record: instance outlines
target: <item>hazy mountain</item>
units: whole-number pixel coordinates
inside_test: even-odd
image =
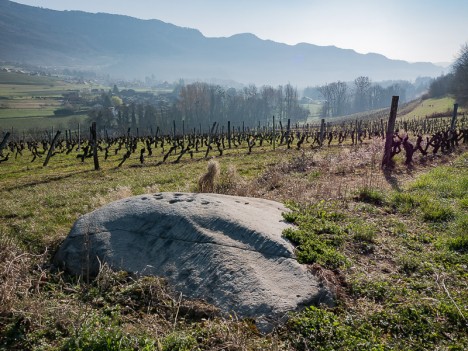
[[[249,83],[275,85],[289,83],[299,86],[315,85],[327,82],[352,80],[358,76],[365,75],[376,81],[391,79],[403,79],[412,80],[419,76],[439,76],[444,68],[430,63],[411,63],[390,59],[378,54],[361,54],[331,46],[320,46],[303,43],[293,46],[266,40],[262,40],[251,34],[240,34],[225,38],[207,38],[195,29],[183,28],[157,20],[142,20],[120,15],[94,14],[77,11],[57,11],[27,6],[4,0],[0,0],[0,60],[20,62],[45,66],[54,66],[96,70],[125,78],[142,77],[153,74],[159,79],[172,81],[181,78],[207,80],[214,78]]]

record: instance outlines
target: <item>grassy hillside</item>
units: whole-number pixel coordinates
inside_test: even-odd
[[[448,116],[452,115],[455,102],[456,102],[454,98],[450,97],[446,97],[444,98],[438,98],[423,100],[421,101],[409,111],[404,111],[400,118],[421,118],[430,117],[435,114],[444,113]],[[458,113],[461,114],[465,112],[465,109],[461,108],[458,109]]]
[[[59,129],[71,128],[74,129],[79,122],[83,122],[86,118],[86,114],[79,114],[74,116],[58,117],[54,116],[54,111],[61,107],[64,93],[74,90],[91,89],[89,85],[69,83],[61,80],[56,77],[40,76],[33,76],[25,73],[9,72],[0,71],[0,130],[14,130],[23,132],[27,132],[33,130],[48,130],[52,128]]]
[[[466,268],[468,264],[466,230],[468,223],[468,153],[465,146],[453,154],[417,158],[412,168],[406,168],[400,156],[393,171],[384,173],[378,168],[383,144],[379,141],[368,141],[359,147],[346,146],[300,151],[281,147],[274,152],[267,146],[247,155],[245,149],[226,151],[224,156],[216,158],[222,170],[216,189],[221,193],[267,198],[288,203],[292,210],[285,218],[297,224],[297,229],[284,234],[298,245],[298,259],[309,266],[336,295],[338,304],[334,308],[310,307],[299,313],[293,313],[288,323],[269,335],[258,334],[252,321],[240,321],[234,316],[220,316],[215,309],[199,301],[189,301],[173,295],[161,279],[148,277],[140,278],[104,268],[96,280],[84,281],[55,270],[49,264],[52,255],[78,216],[119,198],[150,192],[169,191],[197,191],[197,178],[205,171],[207,162],[198,155],[192,160],[159,165],[151,160],[160,158],[159,151],[142,167],[135,155],[120,168],[116,167],[121,157],[112,153],[107,160],[101,160],[101,171],[93,171],[92,160],[88,159],[83,163],[73,155],[57,154],[46,168],[40,162],[30,162],[32,156],[27,151],[16,159],[0,164],[0,267],[2,283],[0,287],[0,349],[45,350],[303,350],[428,350],[441,349],[462,350],[468,348],[467,325],[468,296]]]
[[[1,84],[18,85],[35,85],[52,86],[56,85],[61,82],[56,78],[48,76],[31,75],[18,72],[12,72],[0,71],[0,80]]]

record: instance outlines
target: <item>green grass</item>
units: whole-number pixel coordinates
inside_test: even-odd
[[[57,78],[44,76],[34,76],[27,74],[12,72],[8,72],[0,71],[0,84],[5,85],[9,84],[10,85],[51,85],[56,84],[60,82]]]
[[[299,225],[296,231],[289,230],[284,234],[298,245],[298,258],[302,259],[304,251],[312,250],[304,257],[331,269],[341,268],[347,278],[344,296],[336,308],[323,308],[311,307],[298,314],[294,314],[288,323],[289,338],[296,350],[426,350],[439,349],[464,350],[468,347],[466,302],[468,297],[466,287],[468,254],[468,216],[462,200],[466,198],[468,174],[465,167],[468,157],[468,153],[463,153],[452,165],[438,167],[420,176],[401,191],[377,196],[378,201],[373,200],[368,191],[362,192],[353,201],[366,202],[366,206],[375,206],[375,211],[361,212],[362,206],[337,205],[322,207],[294,208],[285,218]],[[335,250],[335,257],[344,257],[348,265],[336,265],[328,260],[326,253]],[[339,234],[339,245],[330,240],[330,233]],[[330,220],[343,230],[328,230]],[[372,250],[362,250],[363,246],[372,245]],[[380,268],[385,261],[385,271]],[[341,214],[336,216],[338,208]],[[366,264],[361,266],[363,259]]]
[[[55,77],[41,77],[9,72],[0,72],[0,131],[15,130],[21,132],[29,132],[35,130],[48,130],[52,128],[56,130],[65,129],[75,129],[78,123],[83,123],[86,118],[85,114],[61,117],[55,117],[54,111],[61,106],[57,98],[62,98],[62,94],[70,90],[89,89],[90,86],[73,84],[62,81]]]
[[[376,205],[380,205],[383,204],[384,200],[384,196],[380,190],[368,187],[363,187],[358,193],[355,199],[359,201]]]
[[[455,101],[452,97],[447,97],[443,98],[431,99],[424,100],[413,110],[404,115],[398,116],[399,119],[416,118],[425,118],[426,116],[430,116],[435,113],[443,113],[447,112],[448,116],[452,114]],[[458,110],[459,113],[463,113],[464,109],[460,108]]]
[[[5,131],[13,129],[17,131],[28,133],[34,131],[42,131],[51,129],[64,131],[66,129],[76,130],[79,122],[83,125],[87,118],[87,115],[80,114],[80,115],[57,117],[53,116],[31,117],[6,118],[0,119],[0,131],[4,130]]]
[[[317,124],[320,123],[321,118],[320,116],[322,105],[322,104],[317,102],[317,103],[302,104],[301,106],[309,110],[310,114],[309,119],[308,117],[307,123]]]
[[[297,250],[296,254],[299,262],[308,264],[317,263],[329,268],[337,268],[346,266],[349,263],[343,254],[339,253],[338,249],[344,242],[346,234],[345,229],[342,224],[343,215],[339,212],[336,212],[332,209],[328,209],[324,203],[302,207],[292,207],[294,212],[284,214],[286,220],[297,225],[298,229],[287,229],[283,235],[297,245]]]
[[[466,171],[467,158],[461,158],[456,162],[454,166],[449,166],[439,167],[426,174],[422,175],[411,185],[410,190],[416,194],[421,191],[425,193],[430,194],[433,198],[441,200],[446,199],[459,199],[466,198],[468,191],[468,174]]]
[[[27,97],[31,96],[52,97],[62,96],[63,92],[70,90],[74,90],[86,88],[89,89],[96,87],[101,88],[101,86],[92,86],[80,84],[74,84],[66,82],[56,77],[38,76],[31,76],[27,74],[23,74],[11,72],[2,72],[0,74],[0,97],[4,98]]]
[[[90,315],[75,333],[67,341],[61,348],[62,350],[77,351],[95,350],[96,351],[132,351],[136,349],[141,350],[156,350],[156,346],[155,341],[143,336],[136,336],[129,333],[124,333],[121,326],[123,317],[116,312],[111,312],[109,316],[96,314]],[[186,342],[169,342],[165,341],[163,350],[172,350],[165,345],[178,345],[180,350],[190,350],[182,346],[191,345]]]
[[[329,351],[338,350],[384,350],[386,349],[379,337],[380,330],[361,320],[356,316],[348,321],[344,321],[332,311],[320,308],[312,307],[308,307],[305,311],[293,316],[288,323],[291,332],[290,336],[292,344],[296,350],[305,350]]]
[[[58,107],[43,107],[45,108],[31,109],[9,109],[11,108],[0,109],[0,119],[2,123],[8,122],[7,119],[21,118],[36,117],[41,117],[54,116],[54,110]]]

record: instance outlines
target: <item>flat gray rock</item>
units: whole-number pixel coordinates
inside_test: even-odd
[[[296,261],[292,244],[282,237],[282,231],[290,225],[284,222],[281,212],[288,211],[282,204],[269,200],[213,194],[169,193],[157,193],[137,196],[113,202],[78,219],[54,258],[55,263],[76,275],[97,274],[100,262],[106,263],[114,269],[145,275],[164,276],[175,290],[190,298],[202,299],[228,313],[234,312],[240,317],[254,318],[260,330],[269,331],[279,322],[284,321],[289,311],[296,310],[304,305],[332,302],[331,295],[305,267]]]

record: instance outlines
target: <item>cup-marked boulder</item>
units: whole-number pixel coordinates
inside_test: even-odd
[[[153,275],[165,277],[174,290],[190,298],[202,299],[227,313],[235,312],[239,317],[254,318],[260,330],[267,331],[286,318],[289,311],[297,310],[305,305],[323,303],[332,304],[331,293],[302,265],[295,258],[293,245],[282,236],[283,230],[289,226],[283,219],[282,212],[288,210],[280,203],[268,200],[215,194],[170,193],[157,193],[137,196],[116,201],[79,218],[54,257],[54,262],[73,274],[82,275],[97,275],[101,263],[107,263],[111,268],[143,275]]]

